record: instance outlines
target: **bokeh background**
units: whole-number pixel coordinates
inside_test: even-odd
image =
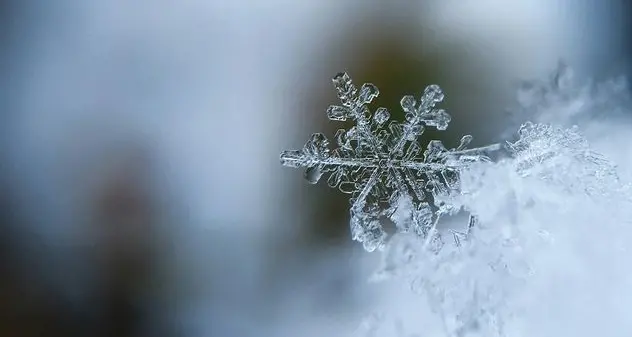
[[[397,117],[400,96],[420,93],[427,84],[439,83],[448,95],[444,107],[454,116],[449,131],[431,134],[449,144],[470,132],[478,145],[497,140],[510,124],[505,109],[513,101],[519,79],[548,77],[562,58],[582,77],[601,78],[630,74],[631,39],[630,4],[622,0],[450,0],[438,1],[316,0],[224,1],[219,0],[77,1],[6,0],[0,3],[0,106],[2,110],[0,160],[0,336],[346,336],[384,293],[379,286],[365,282],[377,257],[349,239],[347,198],[322,185],[307,185],[299,171],[281,167],[278,158],[281,150],[301,147],[313,131],[332,135],[340,125],[328,121],[324,111],[336,98],[330,77],[347,70],[358,84],[371,81],[382,90],[376,105],[387,107]]]

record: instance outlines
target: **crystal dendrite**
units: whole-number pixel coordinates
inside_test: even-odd
[[[321,133],[314,133],[301,150],[283,151],[280,156],[283,166],[306,168],[305,177],[310,183],[316,184],[323,175],[328,175],[328,185],[350,195],[350,222],[352,238],[362,243],[368,252],[383,247],[387,236],[382,224],[382,219],[391,218],[397,212],[400,216],[396,224],[399,230],[405,232],[411,231],[424,238],[428,245],[439,239],[436,225],[441,215],[455,211],[444,201],[459,190],[459,171],[471,163],[490,160],[486,153],[500,149],[498,144],[476,148],[466,148],[473,138],[469,135],[463,136],[457,148],[447,149],[440,140],[431,140],[422,152],[421,138],[426,128],[433,127],[439,130],[446,130],[452,117],[444,110],[435,106],[444,100],[444,93],[438,85],[428,85],[418,101],[408,94],[399,101],[405,114],[405,122],[390,121],[390,115],[386,108],[380,107],[372,113],[368,106],[379,94],[378,87],[369,83],[363,84],[358,90],[347,73],[339,73],[332,79],[341,103],[329,107],[326,111],[329,119],[335,121],[351,120],[356,124],[348,129],[339,129],[335,135],[336,148],[330,149],[330,141]],[[406,205],[406,221],[401,221],[401,209]],[[476,220],[471,216],[470,225]]]

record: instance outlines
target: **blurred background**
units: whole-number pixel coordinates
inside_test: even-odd
[[[630,74],[631,41],[630,4],[622,0],[478,0],[404,1],[351,0],[341,1],[271,1],[171,0],[137,1],[7,0],[0,2],[0,105],[1,109],[0,186],[0,336],[347,336],[383,293],[379,286],[366,283],[378,254],[369,254],[349,238],[347,198],[323,184],[307,185],[299,171],[281,167],[278,158],[281,150],[299,148],[313,131],[332,135],[341,125],[327,120],[324,110],[337,99],[330,79],[338,72],[347,71],[357,83],[372,82],[382,90],[376,105],[387,107],[396,118],[400,117],[399,100],[405,94],[419,95],[427,84],[439,83],[448,96],[443,106],[454,116],[449,131],[431,134],[451,145],[468,132],[478,146],[496,139],[508,126],[505,108],[515,97],[515,85],[520,79],[548,77],[562,58],[582,76],[598,78]]]

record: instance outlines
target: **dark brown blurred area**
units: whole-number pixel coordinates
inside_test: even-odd
[[[19,216],[13,213],[11,196],[6,190],[2,191],[0,258],[0,269],[2,276],[0,283],[0,336],[119,336],[124,337],[147,336],[148,318],[147,312],[149,293],[155,283],[156,271],[156,244],[159,240],[156,225],[156,209],[147,185],[150,168],[146,155],[142,150],[131,147],[110,158],[108,168],[103,171],[98,183],[87,197],[92,207],[86,226],[93,226],[88,231],[94,239],[86,238],[86,242],[73,244],[72,252],[87,260],[98,276],[89,299],[79,306],[61,296],[59,290],[55,289],[38,277],[38,262],[24,253],[36,249],[42,255],[46,250],[35,236],[24,237],[29,234],[17,229],[20,225]],[[69,273],[80,271],[64,266],[57,267]]]
[[[152,237],[156,232],[152,227],[155,221],[150,196],[142,178],[148,174],[148,165],[141,150],[132,149],[120,159],[101,187],[96,189],[95,208],[95,224],[101,241],[97,241],[95,249],[98,250],[99,262],[103,267],[102,289],[100,291],[101,302],[104,307],[102,318],[106,333],[110,336],[139,336],[142,316],[140,302],[149,285],[152,272],[152,253],[151,249]]]

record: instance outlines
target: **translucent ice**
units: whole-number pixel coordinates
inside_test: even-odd
[[[429,243],[436,239],[436,224],[440,216],[452,210],[445,206],[445,197],[458,191],[459,171],[473,162],[488,161],[487,153],[501,148],[498,144],[477,148],[467,149],[472,137],[465,135],[457,148],[448,149],[438,140],[431,140],[424,151],[419,141],[427,126],[446,131],[451,118],[445,110],[435,107],[445,98],[442,89],[436,85],[428,85],[418,100],[410,95],[401,98],[401,106],[405,114],[405,122],[391,121],[389,112],[384,108],[379,108],[372,114],[368,106],[380,92],[374,84],[366,83],[358,89],[346,73],[340,73],[332,79],[342,105],[332,105],[325,111],[330,120],[337,121],[353,120],[356,125],[347,130],[339,129],[335,136],[336,147],[330,151],[328,139],[321,133],[314,133],[302,149],[281,152],[281,163],[288,167],[306,167],[305,176],[310,183],[316,183],[324,175],[328,175],[328,185],[351,195],[350,222],[353,239],[361,242],[368,251],[384,247],[386,236],[381,219],[392,217],[404,198],[412,203],[408,210],[411,221],[409,225],[399,227],[403,231],[411,231],[427,239]]]

